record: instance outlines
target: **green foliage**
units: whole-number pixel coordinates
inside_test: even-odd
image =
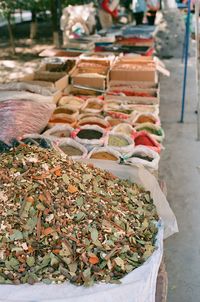
[[[14,12],[15,9],[20,9],[25,10],[36,11],[36,12],[48,10],[50,7],[50,0],[9,0],[0,0],[0,13],[1,13],[5,16]]]
[[[62,2],[62,6],[65,7],[69,5],[78,5],[87,4],[91,2],[95,2],[96,1],[92,1],[88,0],[89,1],[85,0],[86,1],[82,0],[63,0],[65,1],[60,1]]]
[[[13,11],[17,8],[17,2],[19,1],[11,0],[0,0],[0,13],[7,18],[8,18]]]

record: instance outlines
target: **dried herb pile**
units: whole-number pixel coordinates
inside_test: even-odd
[[[112,174],[93,167],[84,165],[61,157],[57,153],[34,146],[21,145],[0,156],[0,283],[10,284],[31,283],[42,281],[46,283],[60,283],[67,280],[78,285],[89,286],[98,281],[115,282],[134,269],[138,267],[151,255],[154,250],[155,237],[158,231],[155,223],[158,219],[155,207],[149,194],[135,184],[115,178]]]

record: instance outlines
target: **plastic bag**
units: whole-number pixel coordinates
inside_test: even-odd
[[[81,119],[79,119],[79,121],[76,126],[79,127],[81,127],[85,125],[96,125],[100,127],[105,129],[110,128],[110,124],[104,119],[100,118],[102,117],[91,116],[90,117],[86,117]]]
[[[138,124],[135,128],[136,131],[143,131],[143,130],[150,134],[152,138],[159,142],[162,142],[164,140],[165,136],[164,130],[163,130],[161,126],[150,123],[145,123],[141,124]]]
[[[152,113],[138,113],[132,120],[132,124],[134,125],[138,125],[138,124],[140,125],[145,123],[156,124],[154,125],[159,125],[161,124],[158,115],[156,115]]]
[[[54,109],[55,109],[55,105],[50,103],[43,103],[32,101],[25,99],[8,99],[10,100],[0,102],[0,140],[5,141],[3,142],[9,143],[13,139],[19,139],[26,134],[39,133],[45,128]]]
[[[101,153],[102,152],[107,153],[114,156],[115,158],[116,156],[116,162],[120,163],[118,162],[120,162],[121,154],[117,151],[112,148],[108,147],[102,147],[98,148],[99,147],[92,149],[92,151],[88,154],[87,158],[89,159],[91,158],[92,160],[92,156],[95,154]],[[97,160],[103,160],[101,159],[94,159]],[[111,159],[106,159],[109,160]]]
[[[58,107],[57,107],[53,113],[53,117],[52,115],[53,119],[54,117],[60,118],[64,117],[63,118],[75,119],[74,120],[78,118],[79,112],[77,110],[73,109],[67,105],[64,106]]]
[[[68,125],[58,125],[51,128],[45,132],[43,134],[44,137],[48,137],[51,140],[55,140],[65,138],[71,137],[71,134],[73,131],[75,129]]]
[[[157,276],[163,254],[163,229],[160,227],[156,243],[157,248],[149,259],[141,266],[130,273],[122,279],[122,284],[96,284],[92,287],[88,288],[84,288],[83,286],[78,287],[69,283],[65,283],[61,285],[51,285],[37,284],[33,286],[29,285],[10,286],[4,285],[0,285],[1,293],[0,301],[5,302],[19,302],[23,301],[30,302],[34,300],[40,302],[103,302],[155,302],[155,296]],[[159,186],[156,179],[148,171],[134,167],[126,167],[126,169],[122,166],[113,162],[103,161],[83,160],[83,162],[91,162],[100,168],[108,170],[115,175],[129,180],[145,187],[146,190],[150,191],[158,210],[159,215],[162,217],[165,224],[165,236],[168,236],[178,231],[175,217],[172,212],[166,199]]]
[[[55,104],[54,103],[52,96],[47,96],[36,93],[32,93],[27,91],[9,90],[10,91],[2,90],[0,93],[0,102],[4,101],[13,100],[20,100],[33,101],[37,103],[42,103],[42,104],[46,103],[50,104],[49,103]]]
[[[70,146],[81,151],[82,154],[80,155],[68,155],[71,159],[76,160],[74,159],[86,158],[87,154],[88,153],[86,148],[85,147],[74,140],[70,138],[65,138],[67,139],[61,139],[55,143],[54,148],[56,145],[56,148],[55,149],[60,151],[61,153],[62,154],[67,155],[64,151],[64,147],[66,146]]]
[[[122,155],[129,154],[133,151],[134,147],[134,140],[129,136],[120,134],[110,133],[107,137],[105,142],[105,146],[108,147],[109,147],[121,153]],[[126,140],[128,144],[125,146],[119,146],[109,145],[109,138],[112,136],[114,136],[120,139],[125,140]]]
[[[83,112],[93,113],[96,114],[100,114],[102,112],[104,104],[103,101],[97,98],[89,98],[85,103],[82,109]],[[93,107],[90,106],[93,104]]]
[[[82,99],[78,97],[72,96],[63,96],[59,101],[59,106],[63,106],[66,105],[70,108],[71,107],[72,109],[79,110],[82,108],[85,103],[86,102]]]
[[[0,91],[25,91],[40,94],[46,96],[51,96],[52,94],[52,93],[56,92],[56,89],[52,87],[49,87],[48,89],[39,85],[32,84],[25,82],[11,82],[13,83],[1,84],[0,85]]]
[[[84,126],[75,130],[72,134],[72,137],[79,143],[85,145],[88,150],[90,150],[95,147],[99,147],[103,145],[105,142],[106,135],[106,131],[102,128],[98,126],[86,126],[88,125]],[[81,130],[92,130],[100,132],[103,135],[98,139],[91,139],[79,138],[78,135]]]
[[[121,123],[113,127],[112,131],[110,132],[114,133],[118,133],[121,134],[128,135],[128,136],[132,134],[133,130],[133,128],[130,124],[126,123]]]
[[[135,142],[135,146],[145,146],[157,152],[158,153],[160,153],[162,148],[162,145],[155,140],[148,132],[144,131],[139,131],[141,132],[135,132],[132,134],[132,138],[133,138]]]
[[[150,148],[143,146],[137,146],[129,157],[125,157],[124,160],[125,164],[134,165],[142,165],[146,168],[149,168],[153,170],[158,170],[158,166],[160,158],[159,154],[153,150],[150,149]],[[146,157],[151,159],[151,161],[150,161],[144,158]],[[135,158],[134,155],[137,155]],[[139,157],[140,155],[141,157],[141,158]]]

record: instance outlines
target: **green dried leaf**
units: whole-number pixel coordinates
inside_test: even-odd
[[[31,234],[32,233],[37,224],[37,217],[32,217],[34,218],[29,218],[25,227],[27,231],[28,230]]]
[[[31,203],[26,201],[25,199],[24,202],[20,211],[20,216],[21,218],[25,218],[28,217],[29,211],[32,206],[32,205]]]
[[[83,205],[84,201],[83,197],[80,197],[76,199],[76,202],[77,206],[81,207]]]
[[[9,270],[14,269],[14,270],[18,270],[19,266],[19,261],[15,258],[11,258],[10,260],[6,260],[5,263],[6,266]]]
[[[126,264],[125,267],[125,269],[127,273],[131,272],[134,268],[131,264]]]
[[[121,270],[125,270],[125,266],[123,265],[125,265],[124,260],[123,261],[120,257],[116,257],[114,260],[117,265],[123,269]]]
[[[75,219],[76,221],[80,221],[85,217],[85,213],[84,212],[80,212],[75,215]]]
[[[70,273],[75,274],[77,270],[78,265],[77,267],[77,262],[74,262],[68,265],[68,266]]]
[[[35,258],[31,256],[27,258],[26,262],[29,267],[33,267],[35,264]]]
[[[146,242],[143,240],[136,239],[136,241],[142,245],[145,245]]]
[[[92,269],[88,268],[87,269],[83,271],[83,278],[84,280],[88,280],[90,278],[91,274],[91,270]]]
[[[86,188],[83,184],[79,183],[79,187],[82,191],[86,191]]]
[[[14,234],[10,235],[10,240],[13,241],[18,240],[22,240],[23,238],[23,233],[20,231],[15,229],[14,231],[13,229],[13,233]]]
[[[42,280],[43,283],[49,285],[52,283],[52,280],[46,278]]]
[[[51,260],[51,259],[50,255],[45,255],[42,261],[42,267],[44,267],[48,266]]]
[[[67,184],[71,183],[70,182],[70,179],[68,175],[67,174],[63,174],[62,177],[63,182]]]
[[[5,277],[4,279],[1,275],[0,278],[0,284],[5,284],[6,282]]]
[[[91,181],[92,177],[92,175],[90,174],[87,174],[83,175],[83,183],[86,183]]]
[[[92,228],[90,231],[92,240],[94,242],[96,242],[98,238],[98,232],[96,228]]]

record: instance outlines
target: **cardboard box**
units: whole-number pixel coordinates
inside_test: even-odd
[[[156,97],[158,96],[158,89],[154,88],[145,88],[147,89],[141,88],[126,88],[125,86],[123,90],[123,87],[113,87],[107,90],[107,94],[115,96],[120,94],[127,90],[129,93],[133,93],[133,97],[135,92],[136,96],[138,95],[144,97],[145,97],[145,94],[149,96]],[[120,92],[115,92],[115,91],[119,91]],[[144,95],[144,96],[142,95],[143,93]]]
[[[77,65],[72,71],[70,74],[71,80],[71,84],[74,86],[79,86],[75,88],[88,88],[88,90],[93,89],[100,90],[97,92],[105,92],[106,89],[108,84],[110,66],[109,61],[87,60],[81,60]],[[89,74],[94,74],[90,77]],[[99,74],[100,76],[97,75]]]
[[[116,58],[115,54],[108,52],[109,53],[103,52],[87,52],[85,53],[80,55],[80,60],[84,60],[91,61],[95,60],[98,61],[106,61],[106,62],[108,61],[110,65],[113,63]]]
[[[129,86],[127,87],[137,88],[146,89],[155,88],[159,89],[159,84],[154,82],[145,82],[129,81],[122,81],[114,80],[109,82],[109,88],[119,87],[123,87],[124,85],[124,87]]]
[[[156,65],[152,57],[139,56],[131,55],[126,55],[122,56],[119,56],[119,57],[115,62],[110,72],[110,80],[113,81],[125,81],[150,82],[157,83],[158,78],[157,77]]]
[[[137,81],[142,82],[140,81],[148,82],[158,83],[158,79],[157,72],[154,70],[126,70],[118,68],[116,69],[117,68],[110,70],[110,80],[113,81],[115,80],[120,81]]]
[[[121,96],[114,96],[115,100],[120,100],[125,102],[129,102],[129,104],[141,104],[152,105],[159,104],[160,102],[159,96],[155,97],[137,97]],[[105,100],[113,99],[113,96],[111,95],[105,95]]]
[[[47,49],[43,51],[38,55],[41,57],[66,57],[68,59],[72,58],[76,60],[80,58],[78,57],[83,53],[80,51],[68,51],[60,49]]]
[[[81,88],[80,86],[84,86],[82,87],[88,88],[89,91],[91,87],[92,88],[99,90],[102,90],[102,92],[106,90],[108,80],[108,76],[97,77],[93,76],[94,77],[84,76],[79,76],[79,71],[77,70],[75,70],[73,74],[71,76],[71,84],[74,86],[79,86],[79,87],[76,88]]]
[[[47,72],[42,70],[39,70],[39,71],[32,73],[23,77],[20,81],[28,82],[32,82],[32,84],[37,81],[37,85],[39,85],[47,87],[51,87],[61,91],[65,89],[68,86],[69,82],[69,76],[64,73],[57,73],[53,75],[52,74],[51,72]]]

